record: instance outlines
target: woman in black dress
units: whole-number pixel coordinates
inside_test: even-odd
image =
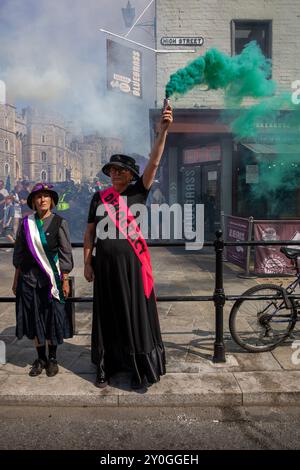
[[[96,386],[103,388],[114,373],[127,370],[132,372],[132,388],[141,388],[147,382],[151,384],[159,381],[161,375],[165,374],[165,352],[161,336],[152,276],[150,259],[145,241],[141,236],[140,232],[130,211],[130,207],[137,203],[145,205],[148,194],[156,174],[164,148],[168,128],[173,119],[170,105],[162,113],[158,135],[143,175],[139,177],[139,170],[134,159],[125,155],[113,155],[102,171],[111,177],[112,187],[104,191],[95,193],[91,202],[87,226],[84,239],[84,274],[87,281],[94,281],[93,323],[92,328],[92,361],[97,367]],[[108,238],[101,237],[108,227],[103,224],[104,217],[114,219],[115,235]],[[130,220],[134,230],[127,232],[131,235],[121,237],[125,226]],[[92,253],[96,237],[96,255],[92,263]],[[115,212],[108,209],[114,205]],[[121,221],[125,213],[129,216]]]
[[[45,368],[48,377],[53,377],[59,372],[56,356],[57,345],[63,343],[63,338],[71,338],[73,334],[71,318],[67,314],[65,306],[65,299],[69,294],[69,284],[68,275],[73,267],[72,251],[69,232],[66,221],[62,217],[52,213],[52,208],[58,203],[58,195],[51,184],[37,183],[32,190],[27,199],[27,205],[36,212],[24,217],[20,226],[14,248],[13,263],[16,269],[12,290],[16,297],[16,335],[19,340],[25,335],[30,339],[34,340],[38,356],[32,365],[29,375],[33,377],[40,375]],[[46,351],[47,343],[49,355],[47,359]]]

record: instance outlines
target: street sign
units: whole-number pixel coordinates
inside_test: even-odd
[[[204,41],[203,37],[162,37],[160,41],[162,46],[202,46],[204,42]]]

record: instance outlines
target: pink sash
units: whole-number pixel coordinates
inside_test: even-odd
[[[132,247],[136,255],[139,259],[141,263],[143,285],[145,296],[149,298],[154,286],[150,255],[148,247],[139,227],[136,223],[135,219],[121,195],[112,187],[101,191],[99,191],[101,199],[109,216],[119,230],[125,237]]]

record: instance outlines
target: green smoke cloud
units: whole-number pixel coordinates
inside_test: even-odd
[[[252,40],[243,50],[240,54],[233,57],[227,55],[214,48],[207,51],[203,56],[199,57],[193,61],[186,67],[171,75],[169,81],[166,86],[166,96],[179,95],[185,94],[196,86],[202,84],[207,85],[210,90],[222,89],[225,90],[225,99],[227,104],[240,104],[245,97],[261,98],[262,97],[271,96],[275,91],[276,85],[274,81],[268,79],[271,72],[271,64],[270,60],[265,58],[256,42]]]
[[[204,84],[211,90],[223,89],[224,93],[225,111],[222,117],[230,126],[237,142],[249,138],[253,141],[262,128],[276,135],[275,143],[271,146],[275,153],[269,154],[256,154],[256,161],[259,165],[259,183],[251,185],[250,199],[268,200],[269,214],[280,214],[285,212],[287,205],[291,204],[289,190],[295,191],[299,186],[300,178],[300,139],[294,136],[300,135],[300,105],[293,105],[291,101],[291,93],[287,92],[275,95],[276,87],[275,81],[268,79],[271,75],[271,61],[264,56],[256,42],[251,42],[245,46],[241,54],[231,57],[215,49],[210,49],[202,56],[193,61],[184,68],[171,75],[166,87],[166,97],[186,94],[196,86]],[[259,101],[249,107],[243,107],[243,100],[250,97]],[[245,164],[253,164],[253,154],[245,154]],[[248,191],[245,179],[243,183],[245,192]],[[297,155],[297,146],[299,146],[299,152]]]

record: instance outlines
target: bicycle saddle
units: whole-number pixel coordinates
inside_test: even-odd
[[[300,248],[291,248],[281,247],[280,250],[287,258],[291,259],[295,259],[299,257],[300,257]]]

